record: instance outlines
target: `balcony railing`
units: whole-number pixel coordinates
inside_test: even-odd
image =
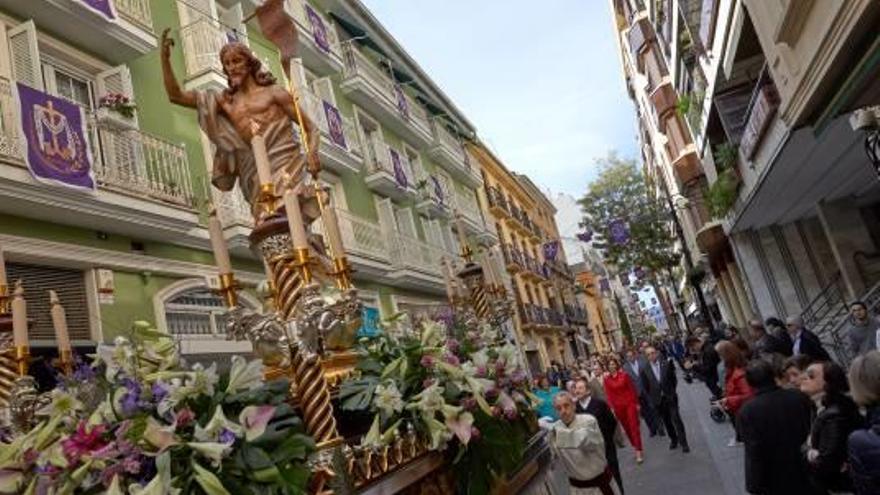
[[[418,239],[407,236],[397,232],[393,237],[392,261],[394,266],[399,269],[412,269],[430,272],[428,273],[439,274],[442,258],[448,254],[441,249],[426,243]]]
[[[213,189],[215,203],[217,207],[218,215],[223,226],[227,228],[237,226],[241,226],[251,228],[254,226],[254,220],[251,208],[245,199],[237,183],[231,191],[225,192]]]
[[[225,31],[215,22],[205,17],[181,28],[180,37],[183,45],[186,73],[186,77],[189,78],[209,71],[213,71],[222,74],[222,65],[219,58],[219,54],[221,49],[227,41]]]
[[[152,13],[151,14],[150,0],[114,0],[114,5],[120,17],[128,21],[149,32],[153,32]]]
[[[499,189],[490,186],[486,186],[487,197],[489,204],[490,208],[495,208],[499,209],[504,212],[509,214],[508,202]]]
[[[455,206],[464,216],[476,223],[481,225],[483,223],[479,205],[475,195],[459,192],[457,188],[453,187],[452,188],[454,192]]]
[[[407,117],[412,123],[422,128],[424,132],[429,134],[431,128],[427,112],[424,107],[407,94],[391,79],[387,73],[368,58],[355,46],[353,40],[341,43],[345,65],[343,73],[346,78],[357,76],[363,77],[385,100],[386,104],[399,109],[401,105],[398,100],[400,96],[405,103]]]
[[[508,243],[501,243],[502,251],[505,261],[508,266],[513,265],[520,269],[523,268],[524,264],[523,254],[515,247]]]
[[[346,210],[336,209],[343,244],[347,252],[357,255],[380,259],[389,260],[389,241],[383,233],[381,228],[377,223],[361,218]]]
[[[4,78],[0,78],[0,111],[2,111],[0,125],[0,156],[20,160],[22,156],[21,141],[20,143],[17,121],[16,105],[12,96],[10,80]]]

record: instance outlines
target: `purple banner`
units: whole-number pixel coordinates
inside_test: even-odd
[[[332,142],[346,150],[347,148],[344,133],[342,119],[338,109],[328,102],[322,100],[330,137]]]
[[[100,15],[110,22],[117,22],[117,16],[112,0],[76,0],[90,10]]]
[[[21,131],[26,144],[25,158],[30,172],[36,179],[73,188],[92,191],[95,189],[92,166],[92,159],[86,138],[87,134],[84,113],[80,107],[66,100],[52,96],[17,82],[17,90],[21,119]]]
[[[305,8],[307,16],[312,26],[313,37],[315,42],[324,53],[329,53],[331,50],[328,40],[326,27],[323,20],[310,5],[306,4]]]
[[[587,232],[578,233],[576,234],[576,238],[580,241],[587,243],[591,242],[592,240],[593,235],[592,231],[585,231]]]
[[[623,245],[628,243],[630,239],[630,234],[629,227],[625,220],[621,219],[617,219],[610,222],[608,228],[609,228],[610,238],[613,243],[619,245]]]
[[[394,84],[394,90],[397,102],[397,107],[399,111],[406,119],[410,118],[409,112],[408,105],[404,92],[399,84]]]
[[[445,200],[444,192],[442,186],[436,176],[431,175],[431,179],[433,183],[435,198],[440,205],[443,205]]]
[[[634,274],[636,278],[640,280],[644,278],[646,275],[646,273],[643,267],[639,266],[634,269]]]
[[[399,186],[404,189],[408,187],[408,180],[404,169],[401,162],[401,158],[397,151],[389,147],[389,153],[391,157],[393,168],[395,178]]]
[[[543,253],[544,257],[548,262],[552,262],[556,260],[559,249],[559,241],[550,241],[543,244]]]

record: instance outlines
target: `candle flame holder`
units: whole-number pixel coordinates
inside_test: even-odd
[[[257,199],[260,209],[258,221],[260,222],[273,215],[276,210],[276,204],[279,197],[275,193],[275,185],[272,183],[265,183],[260,185]]]
[[[231,273],[224,273],[219,275],[220,287],[217,292],[222,296],[228,308],[235,308],[238,304],[238,295],[237,290],[239,289],[239,285],[235,279],[234,274],[230,272]]]
[[[345,256],[341,256],[333,259],[334,270],[332,274],[336,280],[336,284],[339,289],[344,291],[352,288],[351,274],[352,270]]]
[[[73,354],[72,350],[63,349],[59,351],[59,367],[65,376],[69,377],[72,376],[74,363]]]
[[[9,290],[9,286],[6,284],[0,284],[0,316],[7,315],[11,314],[11,296]]]

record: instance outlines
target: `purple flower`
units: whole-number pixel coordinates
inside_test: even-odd
[[[477,406],[477,400],[472,397],[467,397],[463,399],[462,398],[461,405],[464,409],[469,411],[474,410]]]
[[[122,384],[126,391],[120,402],[122,413],[127,416],[134,414],[141,408],[142,404],[140,400],[141,388],[140,384],[136,381],[129,378],[122,379]]]
[[[157,381],[152,385],[151,390],[152,395],[154,403],[158,403],[164,399],[168,395],[169,391],[167,387],[161,382]]]
[[[128,456],[123,460],[122,465],[123,469],[128,473],[132,474],[136,474],[140,472],[141,468],[141,463],[140,456]]]
[[[423,356],[420,361],[420,365],[423,367],[428,368],[432,368],[434,365],[434,358],[430,355],[423,355]]]
[[[457,339],[451,338],[447,340],[446,345],[447,349],[452,353],[456,353],[460,350],[460,344]]]
[[[485,377],[487,373],[487,370],[485,366],[478,366],[476,369],[476,376],[479,377]]]
[[[231,444],[235,442],[236,438],[234,433],[228,429],[224,428],[219,435],[218,439],[220,443]]]
[[[89,364],[78,361],[73,374],[73,379],[77,382],[88,382],[94,380],[96,376],[95,370]]]
[[[493,388],[486,390],[484,394],[486,398],[486,399],[491,401],[495,399],[499,396],[499,393],[497,388]]]

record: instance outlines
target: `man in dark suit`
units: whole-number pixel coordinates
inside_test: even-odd
[[[786,323],[787,330],[792,340],[792,355],[798,355],[803,354],[808,356],[814,361],[831,361],[831,357],[822,344],[818,336],[805,328],[802,318],[795,316],[787,318]]]
[[[647,362],[643,357],[639,356],[635,349],[630,348],[626,352],[626,359],[623,366],[624,370],[629,376],[636,388],[638,395],[640,412],[649,430],[651,438],[659,434],[665,437],[665,430],[649,400],[641,383],[640,374],[641,370],[647,366]]]
[[[680,444],[684,453],[690,452],[685,429],[679,413],[677,390],[677,379],[674,365],[671,359],[661,359],[658,350],[653,346],[648,346],[645,351],[649,364],[640,370],[641,383],[651,403],[659,414],[665,426],[671,441],[669,449],[676,449]]]
[[[618,423],[616,418],[607,403],[600,398],[592,396],[590,386],[586,379],[580,378],[575,382],[576,414],[589,414],[597,419],[603,438],[607,463],[622,494],[624,490],[617,454],[617,448],[614,438]]]
[[[737,419],[745,449],[745,477],[746,489],[749,493],[759,495],[812,495],[816,493],[809,480],[808,471],[801,448],[810,432],[811,400],[800,391],[780,388],[776,385],[774,368],[767,360],[756,359],[749,364],[746,371],[746,380],[755,393],[754,397],[744,404],[737,415]]]

